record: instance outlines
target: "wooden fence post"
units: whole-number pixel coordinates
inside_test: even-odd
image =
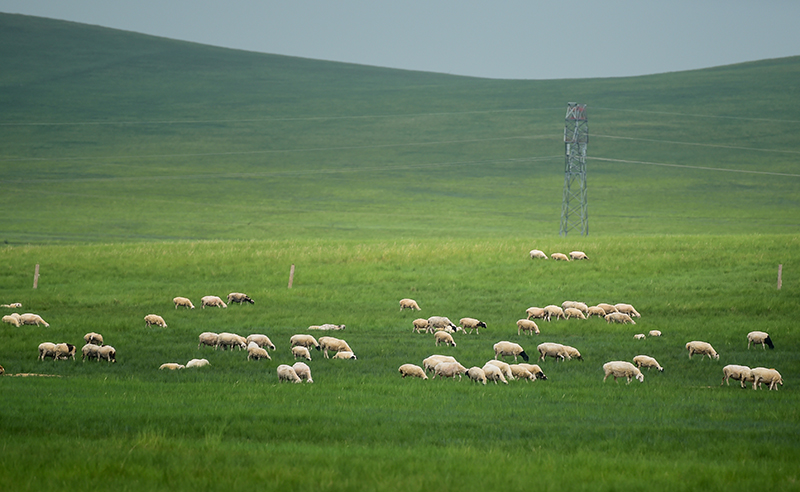
[[[296,265],[292,264],[290,269],[290,273],[288,287],[290,289],[292,288],[294,275],[295,271],[295,266]]]
[[[38,285],[39,273],[39,264],[36,264],[35,267],[34,277],[33,284],[33,289],[37,289]]]
[[[782,264],[779,264],[778,270],[777,289],[780,290],[782,286]]]

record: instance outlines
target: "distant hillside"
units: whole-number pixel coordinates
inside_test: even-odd
[[[0,105],[3,226],[0,241],[20,243],[202,239],[287,239],[307,237],[366,240],[371,238],[557,236],[563,188],[563,117],[569,100],[589,105],[589,235],[641,234],[799,232],[800,225],[799,57],[643,77],[544,81],[503,81],[398,70],[230,50],[68,22],[0,13]]]

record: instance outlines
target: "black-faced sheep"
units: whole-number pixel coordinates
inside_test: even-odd
[[[765,349],[767,345],[772,349],[774,349],[774,345],[768,333],[761,331],[752,331],[747,334],[748,344],[748,350],[750,347],[751,343],[756,344],[761,344],[763,349]]]
[[[102,346],[104,342],[102,335],[94,332],[91,332],[84,335],[84,341],[88,344],[93,344],[97,345]]]
[[[482,368],[475,366],[468,369],[467,374],[468,378],[472,381],[481,383],[486,386],[487,379],[485,373]]]
[[[400,311],[405,309],[409,309],[413,310],[420,311],[421,309],[416,301],[408,298],[404,298],[399,301]]]
[[[314,348],[317,350],[321,350],[320,346],[318,342],[313,336],[305,334],[295,334],[290,339],[290,347],[301,346],[308,348]]]
[[[470,335],[473,329],[477,335],[479,333],[478,328],[487,328],[486,323],[477,319],[469,317],[465,317],[460,319],[460,326]]]
[[[216,349],[219,345],[219,336],[217,333],[209,332],[204,332],[199,335],[199,339],[198,350],[204,345],[211,346]]]
[[[501,341],[493,345],[495,358],[509,356],[513,356],[516,363],[518,356],[522,357],[525,362],[528,362],[529,357],[522,347],[518,344],[507,341]]]
[[[526,369],[534,375],[538,379],[543,380],[547,380],[546,376],[539,365],[535,364],[519,363],[521,364],[515,364]]]
[[[637,365],[640,368],[645,367],[649,369],[650,367],[658,369],[658,371],[663,372],[664,368],[659,364],[655,358],[645,355],[638,355],[633,358],[633,363]]]
[[[608,324],[609,323],[634,324],[636,324],[634,320],[628,315],[624,313],[614,311],[608,314],[604,317]]]
[[[4,315],[2,318],[2,322],[14,325],[15,327],[19,327],[23,324],[22,323],[20,316],[18,313],[13,313],[9,315]]]
[[[159,370],[178,370],[185,369],[186,366],[182,364],[176,363],[163,363],[159,368]]]
[[[628,385],[631,381],[634,378],[641,382],[644,380],[644,376],[638,368],[631,363],[626,361],[612,361],[604,364],[603,368],[605,375],[603,381],[604,383],[608,376],[613,376],[615,381],[617,378],[626,377]]]
[[[500,368],[492,364],[486,363],[482,368],[482,369],[487,380],[492,380],[496,385],[499,380],[505,384],[508,384],[508,381],[503,374]]]
[[[271,360],[271,358],[267,351],[254,342],[250,342],[247,347],[248,356],[247,357],[248,360],[252,360],[267,359]]]
[[[75,359],[76,346],[68,343],[57,343],[55,350],[56,359],[65,360],[69,358]]]
[[[403,378],[410,376],[415,377],[426,380],[428,377],[424,370],[421,367],[414,364],[407,363],[400,366],[398,370]]]
[[[292,366],[298,376],[301,380],[305,380],[308,383],[312,383],[314,382],[312,378],[311,373],[310,367],[306,364],[302,362],[295,362]]]
[[[569,257],[566,255],[562,253],[556,252],[558,253],[553,253],[551,254],[551,258],[558,261],[569,261]]]
[[[343,351],[352,352],[352,350],[346,341],[334,337],[324,336],[319,338],[319,346],[323,352],[325,358],[329,358],[328,354],[328,350],[331,350],[333,352],[341,352]]]
[[[453,338],[451,334],[444,331],[438,331],[434,333],[435,345],[438,346],[442,343],[456,348],[456,343]]]
[[[546,259],[548,258],[546,254],[543,251],[535,249],[529,252],[530,258],[533,259]]]
[[[446,317],[440,316],[433,316],[428,319],[429,326],[435,329],[441,329],[453,332],[458,331],[459,328]]]
[[[280,382],[286,381],[294,383],[301,383],[302,381],[293,368],[294,367],[284,364],[280,364],[276,369],[277,374]]]
[[[529,335],[536,334],[538,335],[540,332],[538,327],[535,322],[529,319],[521,319],[516,322],[518,329],[518,336],[523,332],[528,332]]]
[[[356,360],[357,358],[355,354],[353,352],[349,351],[339,351],[341,352],[337,352],[330,358],[334,359],[351,360]]]
[[[706,355],[710,358],[719,359],[719,355],[709,343],[701,341],[690,341],[686,345],[690,360],[694,354]]]
[[[144,317],[144,321],[146,322],[146,326],[156,325],[163,328],[167,328],[167,324],[161,316],[154,314],[149,314]]]
[[[109,345],[104,345],[99,348],[97,352],[98,360],[103,359],[107,360],[110,363],[116,363],[116,351],[114,347]]]
[[[251,304],[255,304],[254,300],[247,295],[243,293],[234,292],[227,295],[228,303],[236,303],[241,304],[246,302]]]
[[[729,379],[739,380],[741,388],[745,388],[745,382],[752,382],[754,379],[751,368],[747,366],[730,364],[723,367],[723,376],[721,386],[725,384],[729,385]]]
[[[174,297],[173,300],[174,305],[176,310],[179,306],[181,307],[185,307],[190,309],[194,309],[195,307],[191,301],[191,300],[185,297],[179,297]]]
[[[248,345],[252,342],[257,344],[259,347],[272,350],[276,350],[275,346],[267,336],[262,334],[249,334],[245,341]]]
[[[47,322],[42,319],[42,317],[37,314],[31,313],[25,313],[19,316],[20,323],[24,325],[35,325],[39,326],[40,324],[46,327],[51,326]]]
[[[517,364],[511,364],[510,367],[511,373],[515,379],[525,379],[529,381],[536,379],[536,376],[528,370],[528,369]]]
[[[574,260],[587,260],[589,259],[587,255],[584,252],[580,251],[573,251],[569,253],[570,258]]]
[[[783,385],[782,377],[778,371],[774,369],[761,367],[757,367],[751,370],[751,375],[753,379],[753,390],[760,388],[763,384],[767,384],[769,390],[778,390],[777,386],[778,384]]]
[[[203,309],[207,306],[211,307],[226,308],[227,306],[223,300],[217,296],[205,296],[201,298],[201,306]]]

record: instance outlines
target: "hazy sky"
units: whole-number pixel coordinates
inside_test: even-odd
[[[245,50],[388,67],[494,78],[539,79],[627,76],[693,69],[800,54],[800,0],[583,0],[561,1],[508,0],[402,0],[398,1],[362,0],[307,1],[303,0],[0,0],[0,12],[36,15]]]

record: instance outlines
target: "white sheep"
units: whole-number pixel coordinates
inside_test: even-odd
[[[604,317],[607,323],[612,323],[633,324],[635,325],[636,323],[629,315],[624,313],[615,311],[608,314]]]
[[[533,259],[548,259],[547,255],[544,252],[540,250],[534,249],[529,252],[530,258]]]
[[[247,346],[247,350],[248,354],[247,359],[250,360],[257,360],[265,358],[271,360],[271,358],[267,351],[254,342],[250,342]]]
[[[4,315],[2,318],[2,322],[14,325],[14,326],[19,327],[23,324],[22,323],[19,313],[13,313],[9,315]]]
[[[191,301],[191,300],[185,297],[181,297],[179,296],[173,298],[173,302],[175,306],[175,310],[176,309],[180,306],[181,307],[186,307],[192,309],[196,308],[195,307]]]
[[[603,368],[605,375],[603,381],[604,383],[608,376],[613,376],[615,381],[618,378],[625,377],[627,380],[627,384],[630,384],[632,377],[643,383],[644,376],[638,368],[631,363],[626,361],[612,361],[604,364]]]
[[[752,331],[747,334],[748,344],[748,350],[749,350],[751,343],[756,344],[762,344],[762,349],[765,349],[767,345],[772,349],[774,349],[774,345],[768,333],[761,331]]]
[[[299,357],[310,361],[311,357],[310,353],[307,347],[301,346],[300,345],[291,347],[291,351],[293,356],[295,360]]]
[[[0,364],[0,375],[3,375],[5,372],[4,368]]]
[[[168,326],[161,316],[154,314],[149,314],[144,317],[144,321],[146,322],[146,326],[154,325],[165,328]]]
[[[405,309],[409,309],[413,310],[420,311],[421,309],[416,301],[412,299],[408,298],[404,298],[399,301],[400,311]]]
[[[76,346],[68,343],[57,343],[55,349],[55,358],[61,360],[65,360],[69,358],[75,359]]]
[[[658,337],[662,336],[662,332],[659,330],[650,330],[648,334],[652,337]]]
[[[510,369],[511,373],[515,379],[525,379],[529,381],[536,379],[536,376],[528,370],[528,369],[517,364],[511,364]]]
[[[632,317],[641,317],[641,316],[632,305],[623,303],[614,304],[617,311],[628,315]]]
[[[568,356],[569,359],[576,359],[582,361],[583,361],[582,356],[578,350],[574,347],[567,345],[563,345],[563,347]]]
[[[246,337],[245,341],[248,345],[252,342],[257,344],[259,347],[272,350],[276,350],[276,348],[269,338],[269,337],[263,334],[251,334]]]
[[[777,386],[778,384],[783,385],[782,377],[778,371],[774,369],[761,367],[756,367],[751,370],[751,375],[753,379],[753,390],[757,389],[761,387],[763,383],[767,384],[769,390],[778,390]]]
[[[199,339],[198,350],[204,345],[211,346],[216,349],[219,345],[219,336],[217,333],[209,332],[204,332],[199,335]]]
[[[634,335],[634,339],[639,340],[644,340],[646,337],[644,333],[639,333]]]
[[[529,307],[526,311],[527,317],[530,321],[531,318],[542,319],[546,318],[547,313],[544,308],[534,307]]]
[[[301,346],[308,348],[315,348],[316,350],[320,350],[320,346],[317,340],[313,336],[305,334],[295,334],[290,339],[290,347]]]
[[[498,380],[506,384],[508,384],[508,380],[504,376],[500,368],[492,364],[486,363],[482,368],[482,369],[487,380],[492,380],[496,385]]]
[[[176,370],[185,369],[186,367],[185,365],[177,363],[163,363],[159,368],[159,370],[163,370],[165,369],[172,370]]]
[[[557,253],[552,253],[550,257],[554,260],[561,261],[569,261],[569,257],[562,253]]]
[[[18,303],[13,303],[0,305],[0,308],[8,308],[12,309],[17,308],[21,308],[22,306],[22,304],[17,302]]]
[[[245,338],[237,334],[233,333],[226,332],[222,332],[218,335],[216,347],[222,347],[223,351],[228,346],[231,350],[236,346],[239,350],[243,350],[247,348],[247,343]]]
[[[546,376],[543,372],[540,366],[536,364],[521,363],[516,365],[526,369],[535,376],[536,379],[547,380]],[[513,372],[513,364],[512,366],[512,374]]]
[[[518,336],[524,331],[531,335],[535,333],[536,335],[540,334],[539,328],[535,322],[529,319],[519,319],[516,323],[518,330]]]
[[[352,350],[346,341],[334,337],[324,336],[320,337],[318,343],[324,354],[325,358],[329,358],[328,354],[328,350],[335,352],[341,352],[343,351],[352,352]]]
[[[205,296],[201,298],[201,306],[203,309],[207,306],[213,307],[226,308],[227,306],[223,300],[219,296]]]
[[[345,330],[346,326],[345,324],[338,325],[336,324],[326,323],[321,325],[312,325],[307,328],[310,330],[333,331],[341,331]]]
[[[82,348],[82,361],[84,361],[88,358],[89,359],[95,359],[99,360],[99,355],[98,353],[100,346],[92,343],[86,343]]]
[[[552,305],[548,305],[543,308],[546,314],[546,320],[549,322],[554,315],[557,319],[561,318],[566,320],[565,314],[563,310],[560,306]]]
[[[752,382],[754,379],[751,368],[747,366],[731,364],[723,367],[723,376],[721,386],[725,384],[729,385],[729,379],[739,380],[741,388],[745,388],[745,382]]]
[[[719,355],[709,343],[701,341],[691,341],[686,344],[686,348],[689,354],[690,360],[694,354],[706,355],[710,358],[719,359]]]
[[[245,302],[252,304],[254,304],[254,300],[247,295],[243,293],[234,292],[227,295],[228,303],[237,303],[241,304]]]
[[[104,342],[103,337],[100,333],[91,332],[84,335],[84,341],[88,344],[93,344],[102,346]]]
[[[467,368],[457,362],[441,362],[434,367],[434,375],[432,379],[436,379],[437,375],[441,378],[451,378],[455,379],[456,375],[460,381],[463,374],[467,373]]]
[[[196,358],[194,359],[189,360],[185,366],[186,368],[201,367],[209,366],[211,364],[210,363],[207,359],[203,358],[199,359]]]
[[[589,259],[587,255],[584,252],[580,251],[573,251],[569,253],[570,258],[574,260],[587,260]]]
[[[302,362],[295,362],[292,366],[298,376],[301,380],[305,380],[308,383],[314,383],[311,373],[310,367],[306,364]]]
[[[606,314],[609,314],[613,312],[617,312],[617,309],[614,305],[606,303],[598,303],[597,306],[598,307],[604,310]]]
[[[487,360],[486,364],[495,366],[499,368],[503,374],[505,378],[509,381],[511,381],[515,379],[513,372],[509,364],[501,360],[492,359],[488,361]]]
[[[470,335],[473,329],[477,335],[479,333],[478,328],[487,328],[486,323],[477,319],[469,317],[465,317],[460,319],[460,326]]]
[[[442,343],[456,348],[456,343],[453,338],[451,334],[444,331],[438,331],[434,333],[435,345],[438,346]]]
[[[412,332],[420,333],[424,331],[425,332],[430,332],[429,327],[428,319],[418,318],[412,322]]]
[[[357,357],[353,352],[349,351],[341,351],[336,353],[332,356],[332,359],[357,360]]]
[[[569,307],[564,310],[565,318],[567,319],[572,318],[576,318],[586,320],[586,315],[580,309],[573,307]]]
[[[285,364],[281,364],[276,369],[278,377],[280,382],[286,381],[296,383],[301,383],[302,381],[295,371],[293,367]]]
[[[585,303],[577,301],[564,301],[561,307],[565,310],[568,308],[572,308],[580,310],[584,315],[588,314],[589,307]]]
[[[451,356],[440,355],[432,355],[427,358],[423,360],[423,368],[428,372],[432,372],[437,364],[441,362],[458,362],[455,358]]]
[[[43,360],[48,357],[50,357],[56,360],[56,344],[49,342],[44,342],[38,345],[38,360]]]
[[[468,369],[467,374],[468,378],[472,381],[481,383],[485,386],[487,381],[486,375],[482,368],[475,366]]]
[[[25,313],[19,316],[19,320],[21,324],[26,325],[35,325],[39,326],[40,324],[46,327],[50,326],[40,315],[32,313]]]
[[[428,377],[424,370],[421,367],[414,364],[407,363],[400,366],[398,370],[403,378],[410,376],[419,378],[424,380],[428,379]]]
[[[114,347],[109,345],[104,345],[99,348],[97,352],[98,360],[103,359],[107,360],[110,363],[116,363],[116,351]]]
[[[540,360],[545,361],[547,356],[553,357],[557,360],[571,359],[571,357],[563,345],[557,343],[545,342],[537,346],[537,349],[540,354]]]
[[[519,344],[507,341],[501,341],[493,345],[495,357],[496,360],[500,356],[504,357],[507,356],[513,356],[516,363],[518,356],[522,357],[525,362],[528,362],[529,357],[522,347]]]
[[[606,318],[605,317],[607,313],[606,312],[602,307],[598,306],[590,306],[587,310],[587,318],[588,318],[592,316],[597,316],[602,318]]]
[[[449,318],[441,316],[433,316],[428,319],[429,326],[435,329],[440,329],[447,330],[458,331],[459,327],[458,327],[449,320]]]
[[[659,364],[655,358],[645,355],[638,355],[633,358],[633,363],[637,365],[640,368],[645,367],[649,369],[650,367],[658,369],[658,371],[663,372],[664,368]]]

